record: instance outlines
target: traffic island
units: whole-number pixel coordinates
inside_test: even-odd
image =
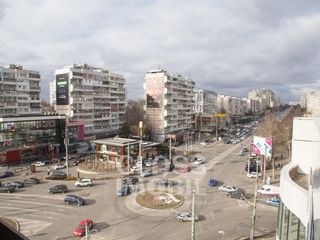
[[[8,225],[17,231],[20,231],[20,226],[18,222],[14,219],[13,218],[1,217],[2,222],[3,221]]]
[[[183,196],[173,193],[171,193],[167,191],[160,191],[154,190],[156,191],[148,191],[138,194],[135,199],[136,203],[143,207],[151,209],[159,210],[164,209],[169,209],[176,208],[183,204],[184,199]]]

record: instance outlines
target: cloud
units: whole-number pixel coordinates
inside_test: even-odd
[[[198,1],[166,0],[160,1],[126,0],[114,1],[56,0],[42,1],[38,0],[18,1],[0,0],[0,64],[7,63],[21,64],[28,68],[40,71],[42,75],[42,97],[48,96],[48,86],[53,77],[54,70],[76,62],[85,62],[91,65],[105,68],[117,73],[124,74],[127,80],[129,98],[141,98],[143,94],[143,79],[146,71],[160,67],[192,78],[198,88],[207,88],[222,94],[245,96],[250,89],[257,87],[270,87],[286,101],[297,99],[307,85],[319,89],[319,62],[320,18],[318,1],[285,0],[281,1],[271,0],[266,1],[252,0],[232,1],[204,0]]]

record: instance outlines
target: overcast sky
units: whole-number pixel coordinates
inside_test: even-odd
[[[116,0],[112,1],[104,0],[14,0],[0,0],[0,65],[12,63],[23,65],[27,69],[39,70],[42,76],[42,98],[48,99],[49,82],[53,79],[54,70],[73,63],[85,62],[93,66],[105,68],[113,72],[123,74],[127,80],[128,90],[128,98],[143,98],[143,79],[146,71],[160,67],[174,73],[178,73],[191,78],[196,82],[196,87],[214,90],[221,94],[228,94],[238,96],[246,96],[249,89],[260,87],[270,88],[285,101],[298,100],[300,95],[311,89],[319,89],[320,81],[320,1],[316,0],[202,0],[193,1],[183,0]]]

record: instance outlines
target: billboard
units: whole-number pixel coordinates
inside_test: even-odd
[[[147,108],[162,108],[163,104],[163,91],[164,91],[163,87],[163,83],[161,80],[161,78],[147,78],[145,82],[146,91],[147,99]]]
[[[68,74],[60,74],[56,75],[56,104],[59,105],[67,105],[69,104],[68,93]]]
[[[253,152],[258,155],[264,155],[268,157],[271,157],[272,155],[272,138],[265,138],[254,136],[253,139]]]

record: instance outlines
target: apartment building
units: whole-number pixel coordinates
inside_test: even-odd
[[[51,106],[55,106],[56,104],[56,82],[54,79],[51,83],[50,81],[49,88],[49,102]]]
[[[305,108],[306,109],[306,113],[312,116],[320,116],[320,90],[315,90],[317,91],[312,91],[301,97],[300,103],[301,107]]]
[[[202,132],[212,132],[215,128],[215,120],[214,116],[217,112],[217,93],[213,91],[202,89],[196,89],[198,90],[194,90],[194,105],[195,119],[196,129]]]
[[[276,97],[274,93],[274,92],[269,89],[263,88],[258,88],[256,89],[250,90],[248,94],[248,99],[251,99],[256,100],[260,102],[260,107],[259,111],[262,111],[269,107],[272,108],[277,107],[280,105],[280,101],[279,97]]]
[[[104,69],[90,66],[86,64],[74,64],[55,71],[56,91],[56,111],[60,114],[64,114],[69,117],[69,121],[80,121],[84,123],[86,137],[97,138],[103,138],[119,132],[123,125],[125,112],[126,100],[125,78],[122,75],[114,73]]]
[[[0,117],[10,116],[29,115],[33,115],[40,114],[41,111],[40,106],[40,82],[41,78],[39,72],[31,70],[27,70],[23,69],[23,66],[11,64],[6,66],[0,66]]]
[[[194,127],[194,115],[193,108],[194,110],[193,90],[195,86],[195,82],[188,78],[184,77],[179,74],[171,74],[164,70],[160,70],[148,71],[145,76],[144,91],[145,89],[145,119],[146,125],[152,129],[154,140],[159,141],[163,141],[167,134],[177,133],[191,129]]]

